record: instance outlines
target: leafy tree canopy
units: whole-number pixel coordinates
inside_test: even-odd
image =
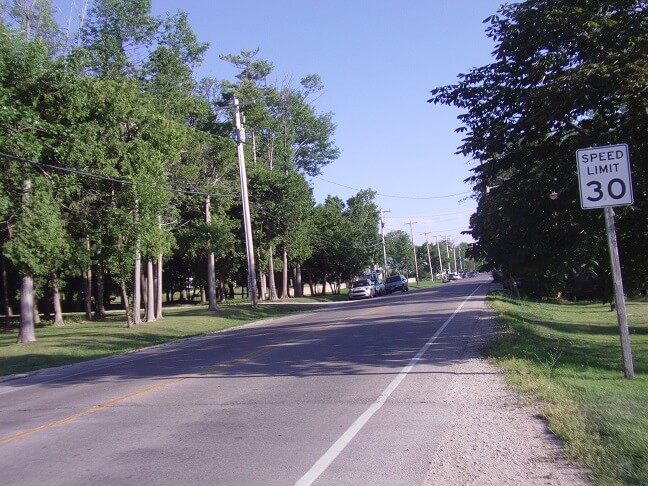
[[[575,154],[578,148],[627,142],[630,148],[633,170],[635,206],[618,209],[622,257],[634,265],[625,267],[625,277],[636,285],[646,285],[647,263],[638,253],[648,237],[648,140],[645,135],[648,124],[648,17],[646,0],[528,0],[523,2],[504,6],[488,20],[487,34],[495,43],[494,62],[460,75],[457,84],[433,89],[430,102],[454,105],[465,111],[459,116],[462,126],[456,130],[466,134],[458,151],[478,161],[469,180],[473,186],[479,207],[471,219],[471,233],[477,242],[471,249],[471,256],[510,274],[525,275],[529,291],[541,294],[549,294],[561,289],[570,277],[586,267],[592,267],[603,273],[609,271],[604,226],[600,212],[580,210]]]

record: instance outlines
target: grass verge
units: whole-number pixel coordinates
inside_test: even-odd
[[[627,308],[635,370],[635,379],[624,379],[620,342],[615,313],[599,303],[550,303],[511,299],[505,292],[491,294],[489,298],[497,314],[502,334],[486,348],[486,354],[507,372],[507,381],[518,391],[538,398],[544,403],[543,412],[553,433],[565,441],[567,455],[573,460],[591,468],[593,483],[603,485],[648,484],[648,300],[627,301]]]

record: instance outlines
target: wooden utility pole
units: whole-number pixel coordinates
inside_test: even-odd
[[[384,213],[389,212],[391,210],[386,210],[380,209],[381,221],[381,234],[382,238],[383,260],[384,265],[383,270],[383,281],[387,275],[387,260],[385,240],[384,229],[385,224],[384,219]]]
[[[210,247],[207,254],[208,264],[207,272],[208,296],[208,311],[217,311],[216,287],[215,278],[215,258],[214,253]],[[211,215],[210,196],[207,196],[205,203],[205,220],[207,225],[211,225]],[[211,241],[209,243],[211,246]]]
[[[416,280],[417,286],[419,282],[419,280],[418,267],[416,253],[416,249],[413,237],[412,225],[418,223],[410,221],[409,223],[405,223],[405,225],[409,225],[410,226],[410,230],[413,249],[415,270]]]
[[[428,262],[431,274],[431,280],[434,281],[434,274],[431,262],[431,258],[430,254],[429,243],[427,237],[428,234],[430,234],[430,232],[424,232],[426,233],[422,233],[426,238],[426,242],[428,258]]]
[[[235,120],[237,132],[237,149],[239,165],[242,203],[246,246],[246,251],[248,271],[248,288],[252,307],[257,307],[256,274],[254,256],[254,249],[252,235],[249,204],[246,172],[244,155],[245,133],[241,120],[240,107],[238,98],[234,97]]]

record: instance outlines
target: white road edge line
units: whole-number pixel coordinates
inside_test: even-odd
[[[458,307],[451,315],[426,343],[420,349],[416,354],[369,407],[364,413],[357,418],[354,422],[343,434],[324,454],[311,468],[308,472],[301,477],[295,484],[295,486],[310,486],[332,463],[370,419],[382,406],[416,364],[427,351],[437,338],[444,330],[469,300],[483,285],[479,285],[475,289]]]

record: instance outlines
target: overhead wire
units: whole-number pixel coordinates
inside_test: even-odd
[[[392,198],[403,199],[419,200],[440,199],[446,198],[455,197],[467,194],[472,193],[472,190],[458,193],[438,196],[424,196],[422,197],[410,196],[390,195],[377,192],[376,193],[377,196]],[[325,182],[356,191],[360,191],[362,189],[349,186],[325,179],[321,177],[316,176],[312,176],[312,178],[324,181]]]
[[[40,167],[73,174],[116,183],[132,185],[136,184],[134,181],[97,174],[92,172],[44,163],[0,152],[0,156],[15,161],[29,164]],[[238,198],[241,194],[218,194],[201,191],[193,191],[177,189],[164,185],[159,185],[170,192],[191,195],[197,195],[215,197],[232,197]]]
[[[134,181],[120,178],[112,177],[78,169],[50,164],[8,154],[0,152],[0,156],[5,158],[11,160],[57,171],[69,173],[77,175],[116,183],[134,185]],[[241,194],[218,194],[209,192],[188,190],[175,189],[165,185],[164,188],[170,192],[188,195],[195,195],[215,197],[229,197],[238,198]],[[442,196],[436,196],[417,198],[414,197],[410,199],[427,199],[451,197],[465,193]],[[317,177],[316,178],[335,184],[336,183]],[[356,190],[356,189],[340,184],[336,184],[341,186]],[[399,196],[392,196],[382,195],[386,197],[401,197]],[[391,217],[391,219],[403,219],[398,217]],[[458,213],[447,213],[450,214],[460,214]]]

